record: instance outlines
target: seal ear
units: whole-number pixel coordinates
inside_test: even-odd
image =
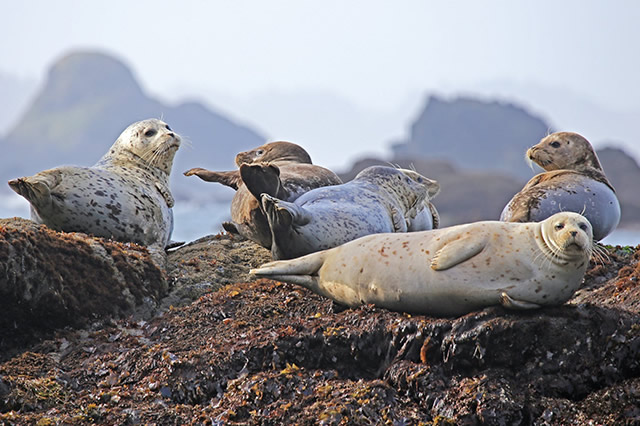
[[[286,194],[282,185],[280,178],[280,171],[277,166],[270,164],[242,164],[240,167],[240,174],[243,182],[251,193],[257,200],[261,200],[262,194],[267,194],[273,197],[282,199],[286,198]]]

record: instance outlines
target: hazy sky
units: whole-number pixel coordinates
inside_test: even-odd
[[[564,89],[608,109],[640,112],[640,1],[545,1],[411,1],[347,0],[163,1],[77,1],[65,0],[15,1],[1,0],[0,70],[22,78],[40,79],[52,62],[71,49],[102,49],[128,62],[149,92],[171,98],[178,92],[235,98],[245,98],[271,92],[293,93],[297,91],[334,93],[362,108],[383,111],[400,108],[405,101],[428,90],[470,89],[487,82],[505,81],[514,84]]]

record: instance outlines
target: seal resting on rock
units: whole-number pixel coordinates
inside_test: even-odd
[[[266,217],[261,209],[260,196],[264,193],[288,201],[292,201],[309,190],[325,186],[341,184],[340,178],[330,170],[313,164],[309,155],[303,148],[293,143],[280,141],[266,144],[248,151],[237,154],[235,161],[240,170],[219,172],[211,171],[201,168],[193,168],[183,173],[186,177],[194,175],[206,181],[219,183],[237,190],[231,204],[231,222],[226,222],[222,225],[228,232],[237,233],[267,248],[271,248],[271,234]]]
[[[593,147],[586,139],[577,133],[565,132],[558,132],[543,138],[539,143],[528,150],[526,155],[528,160],[536,163],[546,171],[531,178],[520,192],[515,195],[503,209],[500,220],[510,222],[535,222],[543,220],[560,211],[572,211],[584,215],[590,222],[593,227],[594,240],[601,240],[616,228],[620,219],[620,206],[613,187],[607,179]]]
[[[351,181],[344,184],[315,189],[303,194],[293,202],[287,202],[266,194],[262,194],[262,205],[267,217],[272,235],[272,244],[271,251],[274,259],[289,259],[317,251],[334,247],[368,234],[388,232],[406,232],[419,210],[424,209],[430,187],[438,183],[412,171],[383,166],[372,166],[363,170]]]
[[[173,198],[169,188],[169,178],[174,157],[181,143],[181,138],[165,123],[155,118],[133,123],[125,129],[102,159],[92,167],[64,166],[43,171],[32,176],[15,179],[8,182],[11,188],[30,202],[32,220],[58,231],[85,233],[126,242],[132,242],[162,250],[169,242],[173,227]]]
[[[429,231],[401,234],[378,234],[364,237],[335,248],[287,261],[271,262],[250,271],[254,275],[302,285],[319,294],[351,307],[363,304],[370,304],[396,311],[439,316],[455,316],[493,305],[501,305],[510,309],[528,309],[561,304],[568,300],[579,286],[588,265],[593,246],[591,226],[586,218],[576,213],[563,212],[537,223],[510,223],[494,221],[478,222]]]

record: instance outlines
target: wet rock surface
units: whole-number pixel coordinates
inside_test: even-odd
[[[48,334],[53,330],[68,326],[80,327],[105,318],[122,317],[135,311],[154,310],[157,302],[167,292],[167,282],[163,271],[154,264],[145,248],[132,244],[124,244],[99,238],[93,238],[81,233],[60,233],[26,219],[0,219],[0,359],[5,359],[5,353],[20,344],[26,344]]]
[[[104,322],[100,327],[58,330],[53,337],[35,344],[0,363],[0,419],[8,423],[71,424],[86,422],[110,424],[279,424],[283,423],[328,424],[618,424],[640,422],[640,265],[640,248],[608,248],[599,261],[592,263],[581,290],[564,306],[526,312],[509,312],[498,306],[456,318],[412,316],[367,306],[346,310],[300,287],[268,280],[252,281],[247,269],[268,259],[268,252],[248,242],[221,235],[205,238],[169,254],[170,303],[164,302],[165,311],[146,321],[132,317]]]

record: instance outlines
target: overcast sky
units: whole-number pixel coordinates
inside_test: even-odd
[[[28,79],[40,80],[48,66],[71,49],[102,49],[128,62],[149,92],[169,98],[185,93],[245,99],[271,92],[293,93],[297,91],[335,94],[362,108],[384,111],[400,108],[408,100],[427,91],[468,89],[495,82],[569,91],[604,108],[621,112],[640,111],[640,1],[623,1],[423,1],[335,0],[311,1],[298,0],[212,1],[76,1],[66,0],[14,1],[2,0],[0,71]]]

